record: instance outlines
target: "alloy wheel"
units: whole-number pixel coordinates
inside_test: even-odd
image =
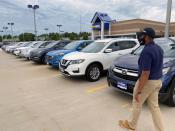
[[[90,75],[91,79],[95,80],[99,78],[100,76],[100,71],[98,67],[93,67],[91,71],[90,70]]]

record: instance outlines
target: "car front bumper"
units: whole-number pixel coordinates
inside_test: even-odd
[[[86,69],[84,65],[82,64],[78,64],[70,65],[67,67],[65,67],[60,64],[60,66],[59,67],[62,74],[68,76],[81,76],[85,75],[85,71]]]
[[[59,68],[59,65],[61,58],[60,59],[56,58],[53,56],[46,56],[47,62],[47,64],[53,66],[51,67]]]
[[[136,81],[131,81],[120,78],[116,76],[115,75],[110,68],[108,71],[107,80],[109,87],[112,87],[117,90],[125,93],[131,95],[133,95],[134,88],[136,83]],[[165,102],[168,98],[168,92],[162,92],[160,91],[159,95],[159,99],[161,102]],[[120,82],[125,83],[127,85],[127,89],[124,89],[118,86],[119,81]],[[162,88],[164,88],[163,86]]]

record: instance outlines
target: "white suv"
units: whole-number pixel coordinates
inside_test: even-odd
[[[130,53],[140,45],[137,39],[127,38],[118,38],[116,39],[112,39],[98,40],[94,42],[85,48],[80,52],[75,52],[68,54],[64,56],[60,63],[60,71],[61,71],[63,75],[70,76],[83,76],[85,75],[87,79],[88,80],[92,82],[96,81],[99,79],[102,72],[102,71],[107,70],[116,58],[122,55],[124,55]]]

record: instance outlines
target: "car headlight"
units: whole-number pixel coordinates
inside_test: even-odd
[[[71,60],[70,64],[69,62],[70,65],[75,64],[79,64],[84,62],[86,60],[84,59],[80,59],[76,60]]]
[[[171,67],[167,67],[163,69],[163,75],[165,75],[169,72],[170,68]]]

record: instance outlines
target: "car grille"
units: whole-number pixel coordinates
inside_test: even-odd
[[[69,65],[70,61],[68,60],[62,59],[60,63],[61,68],[66,69]]]
[[[125,80],[133,81],[137,81],[138,79],[138,71],[126,69],[118,67],[115,67],[113,70],[114,75],[117,77],[121,78]]]

